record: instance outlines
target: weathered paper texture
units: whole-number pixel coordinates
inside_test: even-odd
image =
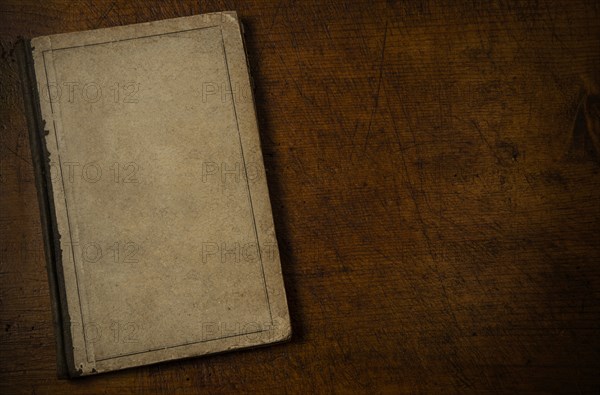
[[[49,153],[52,195],[60,240],[64,301],[70,322],[65,322],[73,347],[70,363],[71,375],[82,375],[280,341],[290,337],[290,326],[249,78],[240,27],[235,13],[216,13],[121,27],[35,38],[31,43],[41,111],[47,133],[43,140]]]

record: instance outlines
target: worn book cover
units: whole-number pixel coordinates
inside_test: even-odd
[[[289,339],[291,330],[250,82],[240,22],[234,12],[223,12],[96,30],[39,37],[23,43],[21,55],[25,104],[30,124],[30,136],[41,210],[57,340],[59,374],[71,377],[273,343]]]

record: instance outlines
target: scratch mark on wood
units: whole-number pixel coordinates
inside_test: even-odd
[[[373,120],[375,114],[378,109],[379,99],[381,87],[384,68],[385,52],[386,44],[388,29],[388,22],[386,21],[384,32],[383,41],[380,58],[379,73],[377,86],[377,90],[375,96],[373,109],[371,113],[364,144],[363,151],[363,155],[366,151],[367,147],[370,136]]]

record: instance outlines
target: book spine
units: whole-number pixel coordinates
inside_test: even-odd
[[[53,323],[56,341],[57,367],[57,374],[59,378],[63,379],[71,376],[69,372],[74,370],[72,366],[72,344],[70,334],[70,320],[65,303],[66,303],[60,244],[60,236],[57,230],[56,218],[54,209],[49,156],[44,142],[45,130],[45,124],[41,114],[40,102],[33,61],[31,44],[29,40],[21,39],[17,44],[16,51],[20,72],[24,106],[27,121],[32,159],[34,169],[44,244],[44,248],[53,316]]]

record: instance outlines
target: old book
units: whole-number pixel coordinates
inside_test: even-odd
[[[55,319],[60,374],[71,377],[285,341],[290,337],[291,329],[260,144],[250,80],[240,24],[235,12],[223,12],[96,30],[39,37],[23,44],[24,93],[39,193]]]

